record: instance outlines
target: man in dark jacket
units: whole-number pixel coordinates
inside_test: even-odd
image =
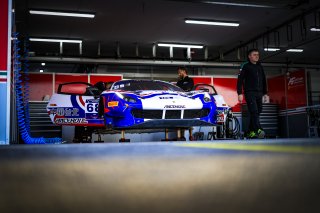
[[[248,51],[248,62],[244,63],[241,68],[238,77],[237,87],[238,99],[241,104],[243,100],[243,89],[244,91],[244,95],[247,103],[248,109],[250,116],[250,120],[248,138],[255,138],[257,137],[262,138],[266,135],[265,134],[261,127],[260,122],[259,116],[262,111],[262,102],[263,96],[267,96],[267,90],[266,77],[263,68],[259,62],[259,51],[256,49],[252,49]]]
[[[184,90],[185,91],[189,91],[193,88],[194,84],[193,79],[191,78],[187,75],[187,71],[186,68],[182,67],[179,67],[178,69],[178,73],[179,79],[177,83],[177,86]]]

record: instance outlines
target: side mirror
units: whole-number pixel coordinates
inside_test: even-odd
[[[205,92],[209,92],[209,89],[207,88],[200,88],[198,89]]]

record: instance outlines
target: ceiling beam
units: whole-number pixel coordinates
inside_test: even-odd
[[[267,31],[256,36],[247,41],[228,50],[223,52],[224,57],[225,56],[234,52],[243,47],[245,47],[250,44],[258,40],[263,38],[265,36],[283,27],[284,27],[293,22],[300,19],[308,14],[312,13],[320,9],[320,4],[316,6],[305,11],[298,15],[297,15],[290,19],[282,23],[275,27],[268,29]],[[211,60],[219,60],[219,56],[216,56],[216,57]]]
[[[273,9],[279,9],[277,8],[284,9],[290,9],[294,7],[298,7],[303,4],[304,4],[308,1],[306,0],[301,0],[295,4],[291,4],[290,5],[291,1],[276,1],[270,2],[264,1],[244,0],[166,0],[169,1],[182,2],[195,3],[210,4],[215,5],[237,7],[244,7]]]
[[[185,61],[163,60],[156,60],[134,59],[124,59],[104,58],[94,59],[96,58],[73,57],[41,57],[35,56],[25,58],[31,62],[37,62],[41,63],[45,62],[50,63],[62,63],[85,64],[103,64],[126,65],[139,65],[162,66],[184,66],[205,67],[220,67],[239,68],[242,63],[236,62],[218,62],[196,61]],[[289,67],[304,68],[319,68],[320,64],[290,64]],[[287,67],[289,64],[281,63],[263,63],[264,66],[269,67]]]
[[[314,36],[305,40],[298,42],[295,43],[290,45],[286,48],[282,48],[281,50],[277,51],[272,54],[270,54],[262,58],[262,61],[268,59],[269,59],[278,55],[282,53],[286,52],[287,49],[293,49],[300,46],[308,44],[320,39],[320,35],[315,35],[317,36]]]
[[[218,62],[186,61],[163,60],[156,60],[134,59],[123,59],[105,58],[101,58],[97,59],[93,58],[75,57],[56,57],[36,56],[32,57],[25,58],[31,62],[65,63],[88,64],[109,64],[132,65],[149,65],[172,66],[197,66],[220,67],[236,67],[240,66],[240,62],[230,62],[222,63]]]

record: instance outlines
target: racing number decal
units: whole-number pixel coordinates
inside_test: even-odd
[[[86,106],[86,113],[98,113],[98,103],[87,103]]]
[[[98,113],[98,103],[86,103],[86,113]]]
[[[96,122],[100,120],[98,112],[99,110],[99,99],[87,99],[85,105],[85,116],[86,120],[93,122]]]

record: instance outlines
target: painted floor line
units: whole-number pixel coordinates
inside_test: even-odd
[[[251,144],[245,144],[247,145],[241,144],[195,144],[189,143],[191,144],[179,144],[175,146],[189,147],[198,148],[220,149],[229,150],[250,151],[258,151],[279,152],[298,153],[313,154],[320,154],[320,146],[310,146],[306,147],[304,146],[272,145]]]

